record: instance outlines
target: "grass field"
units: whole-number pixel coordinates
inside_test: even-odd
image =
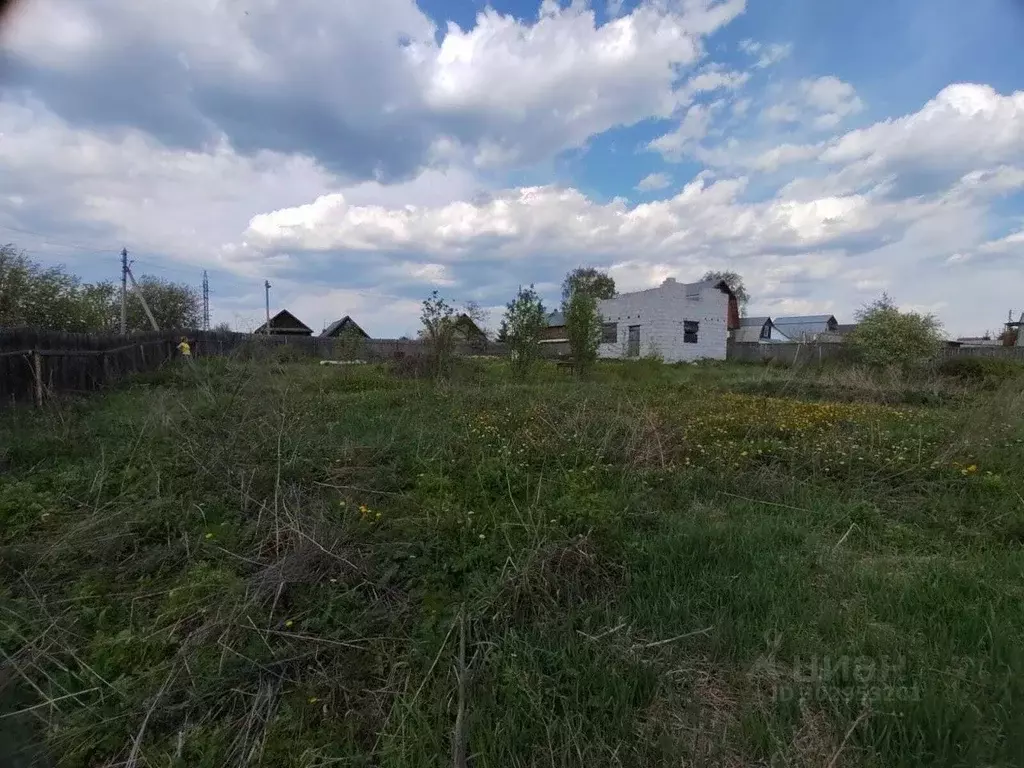
[[[7,411],[0,427],[0,616],[1,764],[81,766],[588,766],[1007,766],[1024,764],[1024,396],[1019,378],[985,392],[938,379],[914,385],[845,370],[810,373],[737,366],[605,365],[583,383],[550,368],[529,384],[514,383],[499,364],[467,360],[449,385],[397,379],[375,366],[332,368],[211,361],[198,367],[164,371],[98,398],[42,411]]]

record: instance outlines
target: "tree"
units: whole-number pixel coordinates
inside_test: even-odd
[[[597,359],[598,346],[601,338],[601,317],[598,311],[597,300],[593,295],[581,290],[572,293],[563,309],[566,325],[566,332],[576,373],[581,375],[587,372]]]
[[[942,342],[942,331],[940,323],[933,315],[914,312],[900,312],[892,298],[883,293],[880,298],[865,306],[855,314],[859,324],[848,336],[846,342],[857,359],[869,365],[880,367],[895,365],[908,370],[926,363],[931,360],[940,349]]]
[[[144,275],[137,279],[140,290],[161,330],[183,329],[195,329],[200,327],[202,316],[202,300],[198,290],[187,284],[173,282],[153,276]],[[140,301],[134,290],[129,288],[127,308],[128,331],[150,330],[151,326]]]
[[[446,377],[450,372],[457,337],[466,334],[467,318],[475,324],[483,321],[483,311],[474,303],[469,303],[461,313],[435,290],[422,303],[421,317],[422,327],[419,336],[427,345],[432,372],[436,378]]]
[[[0,249],[0,326],[28,326],[47,329],[77,332],[105,330],[108,297],[112,289],[108,284],[83,284],[76,276],[69,274],[60,266],[44,268],[12,245],[2,245]]]
[[[78,332],[114,332],[120,328],[120,302],[119,287],[112,282],[84,283],[61,266],[45,268],[11,245],[0,246],[0,326],[29,326],[51,330]],[[144,275],[139,281],[140,287],[161,329],[191,329],[199,327],[202,303],[198,291],[191,286]],[[151,326],[136,295],[130,291],[127,306],[127,326],[130,331],[149,330]]]
[[[514,300],[508,303],[499,332],[499,339],[504,333],[504,339],[509,345],[513,367],[519,376],[527,376],[540,354],[540,343],[542,331],[547,325],[545,308],[532,284],[527,288],[520,288]]]
[[[614,279],[605,272],[592,267],[579,267],[568,273],[562,284],[562,299],[563,307],[567,305],[573,294],[581,291],[597,299],[611,299],[617,294]]]
[[[702,281],[724,281],[736,297],[739,309],[741,315],[745,313],[750,298],[745,286],[742,276],[735,272],[731,271],[708,271],[702,276]]]

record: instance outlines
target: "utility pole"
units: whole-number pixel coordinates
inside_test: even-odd
[[[137,295],[142,305],[146,315],[149,320],[154,331],[160,331],[159,326],[153,315],[142,291],[135,279],[133,274],[128,267],[127,276],[131,282],[133,289]]]
[[[270,333],[270,304],[269,293],[271,286],[269,280],[265,280],[266,308],[266,319],[265,332],[268,336]]]
[[[120,335],[126,335],[127,329],[127,322],[126,307],[127,297],[128,253],[126,247],[121,250],[121,264],[122,268],[121,283],[120,308]]]
[[[204,269],[203,276],[203,327],[204,331],[210,331],[210,314],[209,291],[209,281],[207,271]]]

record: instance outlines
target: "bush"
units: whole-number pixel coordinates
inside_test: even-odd
[[[942,340],[941,327],[934,316],[915,312],[901,312],[887,295],[883,294],[881,298],[857,313],[858,325],[848,336],[846,344],[858,361],[876,368],[899,367],[906,371],[922,367],[932,360],[941,347]]]
[[[938,368],[939,374],[984,386],[986,388],[994,388],[1006,381],[1015,378],[1024,374],[1024,364],[1011,360],[993,357],[983,357],[964,356],[951,358],[943,362]]]

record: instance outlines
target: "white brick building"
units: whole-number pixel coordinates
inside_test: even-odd
[[[736,299],[725,283],[712,281],[685,284],[669,277],[658,287],[638,292],[621,294],[611,299],[599,301],[599,310],[604,324],[599,354],[602,358],[638,357],[653,354],[659,355],[667,362],[689,361],[705,358],[725,360],[729,328],[738,327],[739,320]],[[551,317],[549,332],[564,323],[559,312]],[[560,334],[548,333],[549,340],[555,340]]]

